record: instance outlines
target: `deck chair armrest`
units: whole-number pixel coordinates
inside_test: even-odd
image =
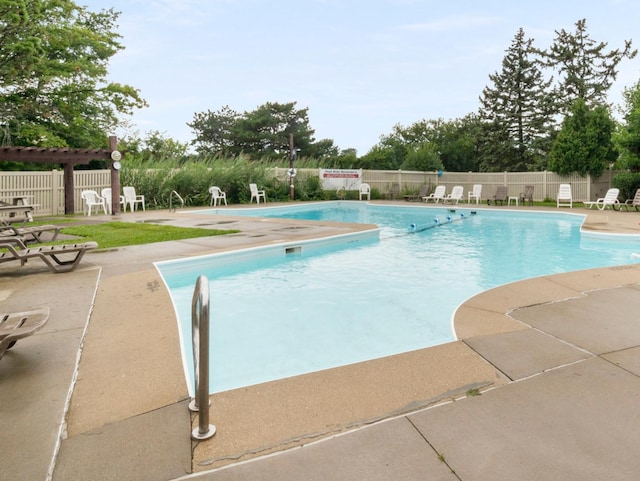
[[[0,239],[0,249],[5,248],[11,251],[15,254],[17,254],[17,250],[16,250],[15,246],[17,246],[21,249],[25,249],[26,247],[24,240],[21,236],[16,236],[14,237],[5,237]]]

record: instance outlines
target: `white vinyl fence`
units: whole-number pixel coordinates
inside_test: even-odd
[[[546,199],[555,200],[560,183],[570,183],[574,200],[579,202],[593,200],[603,196],[611,184],[611,180],[619,172],[607,170],[600,178],[593,180],[589,177],[571,176],[559,176],[552,172],[459,173],[455,172],[430,172],[362,170],[358,184],[352,187],[357,190],[360,182],[365,182],[384,195],[392,191],[392,186],[399,187],[399,193],[417,193],[423,185],[430,186],[432,191],[436,185],[445,185],[448,193],[454,185],[463,185],[465,193],[471,190],[474,184],[483,184],[482,199],[485,200],[494,196],[497,185],[508,185],[508,196],[517,196],[524,191],[524,185],[534,185],[534,200],[539,201]],[[64,176],[61,170],[36,172],[18,172],[4,171],[0,172],[0,199],[5,200],[20,196],[32,196],[36,215],[64,215]],[[75,213],[83,213],[83,204],[80,194],[82,190],[91,189],[100,192],[103,188],[110,187],[111,177],[110,170],[82,170],[74,172],[74,197]],[[320,169],[298,169],[298,175],[320,175]],[[286,178],[287,169],[275,168],[274,176]]]

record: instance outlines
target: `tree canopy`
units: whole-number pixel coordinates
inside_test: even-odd
[[[598,42],[590,37],[587,31],[586,19],[581,19],[575,23],[575,32],[568,32],[563,29],[556,32],[556,38],[548,50],[539,52],[542,58],[541,63],[550,68],[558,74],[554,95],[559,105],[559,113],[565,113],[571,109],[576,99],[582,99],[588,107],[594,107],[600,105],[607,106],[607,95],[613,83],[617,77],[619,63],[625,58],[631,59],[636,56],[637,50],[632,49],[632,40],[625,41],[624,48],[606,51],[608,44],[604,42]]]
[[[623,122],[614,137],[620,151],[621,162],[621,166],[633,172],[640,172],[640,80],[632,87],[626,88],[624,92],[624,117]]]
[[[0,0],[0,121],[3,145],[14,145],[56,147],[92,147],[105,146],[109,132],[117,125],[119,116],[130,114],[134,108],[141,108],[147,105],[135,88],[106,80],[109,59],[123,48],[119,36],[115,31],[118,14],[111,9],[95,13],[68,0]]]
[[[236,156],[243,154],[257,159],[266,158],[279,158],[287,155],[290,149],[289,138],[292,134],[295,147],[301,156],[318,155],[336,152],[332,141],[326,139],[317,144],[313,137],[314,131],[310,126],[307,108],[298,109],[295,102],[283,103],[267,102],[256,109],[240,114],[227,106],[215,112],[209,111],[194,114],[193,122],[187,124],[195,133],[193,144],[200,154],[210,154]]]
[[[571,113],[565,118],[549,156],[549,168],[561,175],[576,172],[582,175],[590,174],[595,177],[599,177],[609,163],[613,163],[616,159],[617,155],[612,139],[612,135],[615,125],[606,108],[600,105],[590,110],[583,99],[577,99],[574,103]]]

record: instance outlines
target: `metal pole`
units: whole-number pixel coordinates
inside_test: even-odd
[[[195,397],[189,405],[189,410],[199,412],[199,425],[192,432],[192,438],[196,440],[205,440],[215,435],[216,429],[214,425],[209,424],[209,302],[209,293],[208,278],[202,275],[197,278],[192,301],[192,341],[194,365]]]
[[[289,156],[289,168],[290,192],[290,200],[293,201],[294,199],[294,188],[295,190],[294,183],[294,162],[295,154],[294,145],[293,134],[289,134],[289,145],[290,149]]]
[[[112,215],[116,215],[120,214],[120,179],[119,168],[114,168],[115,162],[111,162],[111,193],[112,191],[111,200],[112,204],[111,209]],[[109,136],[109,147],[112,152],[117,151],[117,137],[113,136]]]

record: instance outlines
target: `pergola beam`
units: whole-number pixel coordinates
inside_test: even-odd
[[[64,172],[65,215],[75,213],[74,198],[74,186],[73,165],[87,165],[92,160],[108,160],[112,168],[111,155],[113,151],[117,150],[117,140],[116,136],[110,136],[109,141],[110,150],[103,149],[44,148],[38,147],[0,147],[0,161],[9,161],[29,163],[63,164]],[[111,180],[112,192],[118,193],[120,189],[119,184],[119,172],[115,169],[111,168]],[[119,201],[113,204],[113,214],[119,213],[120,206]],[[118,200],[120,195],[113,195],[112,198]]]

